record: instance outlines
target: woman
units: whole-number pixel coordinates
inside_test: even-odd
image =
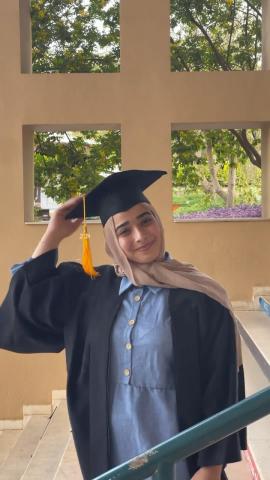
[[[238,398],[237,383],[237,361],[234,320],[225,292],[218,284],[189,265],[172,260],[165,251],[162,225],[156,212],[142,192],[166,172],[130,170],[111,175],[86,196],[86,215],[99,215],[103,224],[107,252],[111,255],[115,266],[106,265],[97,268],[98,277],[91,279],[79,264],[68,262],[55,267],[58,246],[63,239],[73,233],[80,225],[83,211],[81,198],[71,199],[57,210],[31,259],[20,267],[14,276],[0,313],[0,347],[19,352],[57,352],[66,348],[68,377],[67,388],[68,405],[75,443],[84,479],[92,478],[236,402]],[[177,478],[183,480],[218,480],[225,477],[222,469],[226,463],[240,460],[239,434],[235,434],[177,464]],[[243,383],[242,370],[240,370],[239,383]]]

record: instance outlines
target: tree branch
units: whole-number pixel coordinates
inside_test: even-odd
[[[230,71],[231,69],[229,65],[224,57],[219,51],[214,44],[208,33],[204,27],[200,24],[200,22],[195,19],[191,12],[190,7],[187,8],[187,13],[190,19],[199,29],[203,34],[210,46],[213,51],[217,61],[222,68],[226,71]]]
[[[246,49],[248,49],[248,30],[249,14],[249,10],[250,8],[248,4],[247,4],[245,20],[244,31],[245,37],[245,41]],[[252,66],[251,65],[251,59],[249,54],[248,59],[249,68],[251,71]]]
[[[226,58],[226,62],[228,63],[230,54],[231,46],[232,36],[234,29],[235,13],[236,13],[235,4],[235,0],[233,1],[232,14],[232,20],[231,24],[229,40],[227,50]]]
[[[235,162],[231,160],[230,161],[229,167],[228,182],[227,197],[226,206],[228,207],[232,207],[234,203],[235,190],[236,178],[236,169]]]
[[[209,170],[211,177],[211,181],[213,188],[213,192],[217,194],[226,202],[227,200],[227,194],[222,188],[218,180],[217,175],[217,168],[214,161],[212,149],[212,143],[208,138],[207,142],[207,146],[206,150],[209,169]]]
[[[251,9],[252,10],[261,18],[262,18],[262,14],[260,10],[255,7],[249,0],[245,0],[245,1],[247,4]]]
[[[235,136],[246,153],[250,160],[252,164],[259,168],[261,168],[261,157],[257,150],[256,149],[249,141],[246,134],[246,129],[242,129],[241,132],[238,131],[234,129],[229,129],[231,133]]]
[[[252,70],[256,70],[255,69],[257,63],[258,47],[258,36],[257,32],[258,24],[259,18],[258,20],[258,16],[257,14],[256,21],[256,31],[255,46],[254,57],[254,61],[252,66]]]

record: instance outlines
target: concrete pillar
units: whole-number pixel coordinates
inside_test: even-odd
[[[14,76],[20,72],[20,59],[21,55],[20,44],[20,32],[19,9],[19,2],[16,0],[11,0],[7,2],[6,1],[0,2],[0,22],[1,26],[0,31],[0,63],[1,81],[5,78],[9,78],[10,88],[12,90]],[[3,94],[1,91],[1,98]]]
[[[120,4],[121,32],[121,83],[123,87],[124,98],[122,104],[122,134],[121,143],[123,168],[160,169],[168,171],[168,176],[162,179],[160,183],[151,187],[154,197],[158,195],[159,201],[157,206],[163,218],[172,219],[171,206],[172,202],[171,193],[171,121],[167,104],[167,96],[163,94],[169,84],[170,78],[170,4],[169,0],[158,1],[154,0],[138,0],[134,2],[127,0],[122,0]]]

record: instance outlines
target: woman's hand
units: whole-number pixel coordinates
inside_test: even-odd
[[[203,467],[202,467],[196,472],[192,478],[192,480],[220,480],[221,478],[222,466],[218,465],[215,466]]]
[[[46,235],[54,237],[60,243],[64,238],[69,236],[73,234],[82,222],[82,219],[65,219],[66,215],[76,207],[82,200],[81,195],[76,197],[72,198],[67,201],[55,210],[52,216],[47,228]]]
[[[65,219],[66,215],[78,204],[82,201],[82,197],[78,196],[70,199],[62,205],[56,209],[51,218],[45,233],[41,239],[38,245],[32,255],[32,258],[35,258],[50,250],[57,248],[62,240],[67,237],[73,234],[82,223],[82,219]]]

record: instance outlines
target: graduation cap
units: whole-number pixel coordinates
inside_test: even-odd
[[[100,184],[89,192],[82,198],[82,202],[78,205],[70,212],[66,216],[67,219],[78,218],[83,218],[83,232],[82,236],[83,244],[83,257],[82,264],[85,271],[92,277],[96,277],[98,274],[94,269],[92,263],[91,252],[89,244],[89,235],[87,232],[86,218],[99,216],[104,227],[108,219],[112,216],[120,212],[125,211],[137,204],[143,202],[150,203],[142,192],[167,172],[159,170],[127,170],[112,174],[104,179]]]
[[[120,212],[125,211],[140,202],[149,202],[142,192],[167,172],[159,170],[127,170],[112,174],[104,179],[98,186],[85,195],[85,210],[86,218],[100,216],[103,227],[109,218]],[[83,202],[78,205],[68,214],[66,218],[84,218]]]

